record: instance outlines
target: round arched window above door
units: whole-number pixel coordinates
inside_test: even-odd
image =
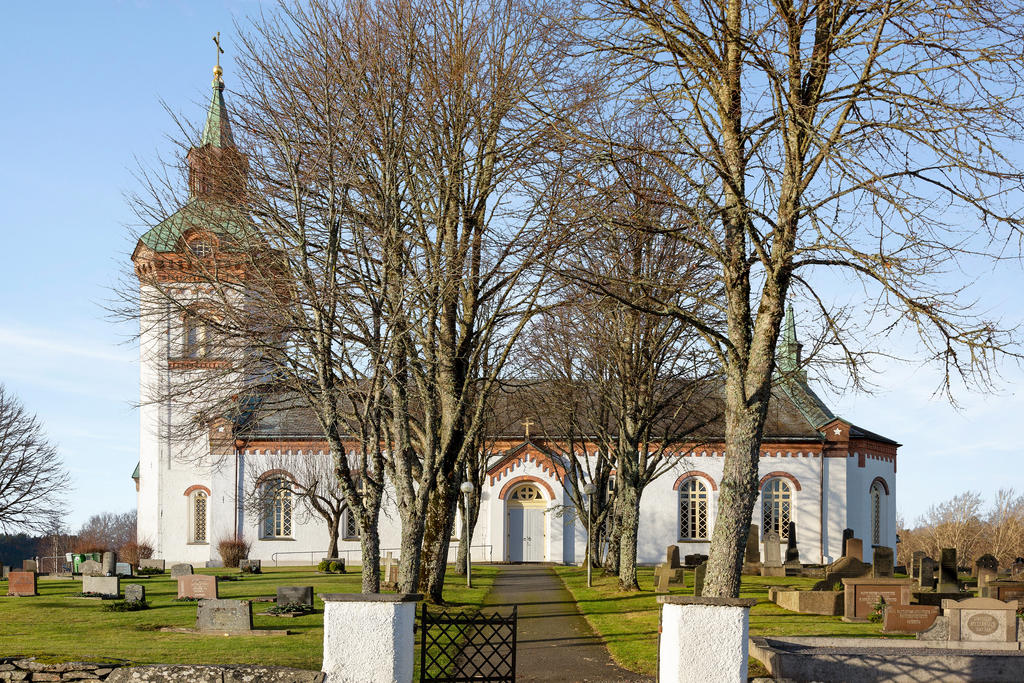
[[[542,501],[544,500],[539,489],[535,485],[529,484],[525,484],[518,487],[514,490],[509,498],[510,500],[527,501]]]

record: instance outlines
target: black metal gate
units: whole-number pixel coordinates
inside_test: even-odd
[[[513,607],[510,615],[505,616],[495,613],[489,616],[481,612],[462,613],[430,612],[425,603],[421,610],[420,633],[420,681],[430,681],[454,683],[474,681],[515,682],[517,605]]]

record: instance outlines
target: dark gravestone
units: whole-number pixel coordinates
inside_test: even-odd
[[[984,554],[975,561],[974,566],[974,575],[977,575],[977,570],[984,568],[985,569],[989,569],[994,571],[998,571],[999,563],[997,558],[990,554]]]
[[[124,588],[124,600],[131,602],[145,602],[145,586],[138,584],[126,584]]]
[[[82,576],[103,576],[102,564],[94,560],[87,560],[80,563],[79,570]]]
[[[679,560],[679,548],[675,545],[671,545],[667,547],[666,556],[666,562],[655,567],[655,586],[656,592],[665,593],[669,591],[670,586],[685,587],[685,574]]]
[[[209,599],[214,599],[218,598],[218,588],[216,577],[205,575],[185,575],[177,577],[178,587],[178,598]]]
[[[942,548],[941,553],[939,567],[939,574],[937,591],[941,593],[953,593],[959,591],[959,582],[957,573],[956,552],[956,548]]]
[[[876,578],[892,578],[894,571],[894,556],[893,549],[885,546],[875,546],[873,551],[872,576]]]
[[[239,568],[241,572],[246,573],[258,574],[261,573],[261,559],[244,559],[239,561]]]
[[[196,631],[204,632],[227,633],[244,633],[252,631],[253,626],[251,602],[246,600],[235,600],[203,599],[198,602],[197,609]]]
[[[843,557],[847,556],[847,544],[848,540],[854,537],[854,533],[852,529],[846,527],[842,532],[842,555]]]
[[[794,562],[798,564],[800,563],[800,556],[797,544],[796,526],[795,522],[790,522],[789,525],[785,560],[787,564]]]
[[[927,554],[923,551],[918,550],[913,552],[912,556],[911,571],[911,578],[918,579],[920,574],[920,562]]]
[[[38,596],[35,572],[11,570],[8,574],[8,596]]]
[[[683,565],[686,568],[694,568],[709,559],[707,555],[699,554],[692,554],[684,556]]]
[[[759,525],[751,525],[749,529],[745,548],[744,561],[744,573],[758,573],[758,569],[754,568],[761,562],[759,546]]]
[[[925,556],[920,563],[920,569],[918,579],[918,584],[921,589],[936,589],[936,579],[935,575],[937,564],[932,558]]]
[[[932,626],[940,611],[939,606],[909,605],[888,605],[885,610],[883,632],[915,633],[923,632]]]
[[[159,559],[146,558],[144,559],[140,559],[138,565],[140,569],[158,569],[161,571],[165,571],[165,560]]]
[[[313,586],[277,586],[276,603],[279,607],[292,604],[298,604],[313,607]]]
[[[705,560],[694,569],[694,596],[702,597],[703,585],[706,573],[707,561]]]
[[[1010,567],[1010,572],[1011,576],[1015,576],[1020,574],[1024,574],[1024,558],[1017,557]]]
[[[170,573],[172,578],[177,578],[179,577],[193,574],[193,568],[191,564],[176,564],[171,567]]]

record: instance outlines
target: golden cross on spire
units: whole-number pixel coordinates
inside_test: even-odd
[[[525,439],[529,441],[530,435],[530,427],[534,425],[535,423],[528,419],[521,423],[525,430]]]
[[[215,43],[217,52],[216,55],[216,65],[219,69],[220,65],[219,60],[221,54],[225,53],[220,44],[220,32],[218,31],[215,36],[212,37],[213,42]]]

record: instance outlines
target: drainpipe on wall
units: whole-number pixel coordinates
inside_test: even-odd
[[[819,502],[820,509],[820,513],[819,517],[820,521],[819,548],[820,555],[819,564],[824,564],[824,541],[827,525],[827,516],[825,502],[826,497],[824,483],[825,479],[824,474],[825,453],[823,447],[820,456]]]

